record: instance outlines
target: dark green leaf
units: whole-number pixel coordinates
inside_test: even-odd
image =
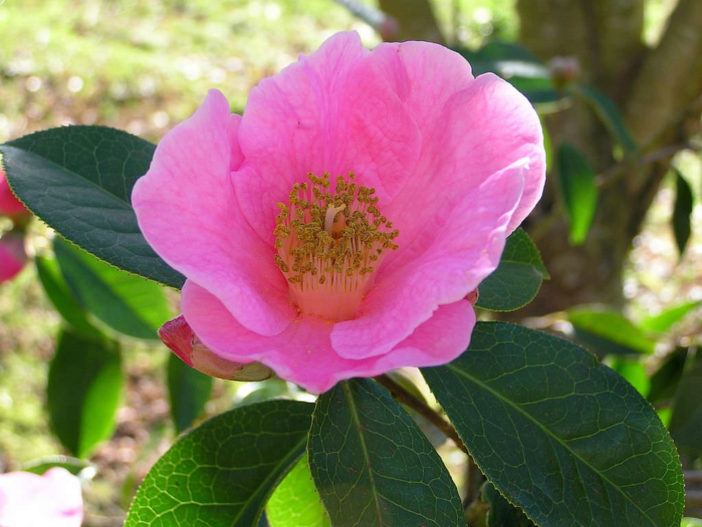
[[[615,141],[619,143],[627,154],[633,153],[638,149],[614,101],[603,93],[591,87],[585,86],[579,86],[576,90],[592,107]]]
[[[655,373],[651,376],[650,389],[647,398],[650,403],[657,403],[673,397],[676,391],[686,363],[688,355],[688,349],[684,347],[678,347],[669,354]]]
[[[392,399],[387,391],[372,381],[359,379],[339,383],[331,390],[320,396],[315,409],[308,447],[310,467],[317,488],[334,526],[402,526],[419,525],[441,527],[465,525],[461,502],[449,473],[434,449],[404,410]]]
[[[306,454],[278,486],[269,500],[266,509],[269,523],[271,527],[331,527],[331,523],[313,483]]]
[[[470,347],[462,356],[446,366],[422,369],[423,374],[483,473],[511,502],[519,505],[534,522],[543,527],[632,525],[641,526],[675,525],[680,522],[684,500],[681,466],[673,442],[649,404],[625,381],[612,370],[598,363],[594,356],[570,342],[531,329],[504,323],[479,323],[474,330]]]
[[[686,371],[681,379],[673,401],[673,409],[669,428],[670,432],[679,448],[695,456],[702,455],[702,397],[700,396],[702,384],[702,353],[698,347],[695,359],[691,367]]]
[[[172,317],[160,285],[119,269],[96,258],[58,237],[54,239],[54,252],[65,281],[82,307],[115,330],[130,336],[147,339],[157,339],[157,330],[166,321]]]
[[[48,298],[65,321],[77,332],[90,336],[99,336],[100,332],[90,323],[83,308],[76,299],[62,276],[55,258],[44,256],[35,256],[35,263],[38,276]]]
[[[210,396],[212,388],[212,377],[206,375],[187,365],[172,352],[169,357],[167,372],[167,381],[171,413],[177,432],[179,433],[191,426],[195,420],[202,412]]]
[[[116,412],[122,392],[124,382],[121,367],[121,359],[118,343],[106,338],[89,337],[65,329],[60,334],[56,351],[49,368],[47,395],[49,415],[52,429],[62,443],[70,452],[78,457],[84,457],[101,441],[109,437],[114,429]]]
[[[653,353],[656,342],[650,339],[636,326],[626,318],[616,312],[595,310],[580,308],[569,310],[567,314],[568,319],[575,328],[575,338],[599,356],[611,354],[621,355],[642,353],[649,354]]]
[[[98,126],[69,126],[39,132],[11,141],[0,147],[4,160],[8,180],[13,190],[31,211],[64,236],[99,257],[121,268],[175,287],[182,287],[184,278],[156,255],[140,232],[130,201],[131,190],[137,178],[147,172],[155,146],[150,143],[122,131]]]
[[[534,527],[534,525],[519,508],[516,508],[499,493],[492,484],[486,482],[483,487],[482,495],[484,500],[490,504],[490,508],[487,519],[487,527]]]
[[[529,303],[536,295],[543,280],[549,278],[548,273],[543,264],[538,250],[524,230],[518,228],[508,238],[498,268],[480,284],[477,306],[486,309],[498,311],[509,311],[517,309]]]
[[[556,159],[559,187],[570,222],[570,238],[572,243],[577,245],[583,242],[586,237],[595,213],[598,197],[598,193],[595,181],[595,174],[587,158],[573,145],[563,142],[558,149]]]
[[[677,247],[680,255],[683,254],[691,233],[691,217],[693,209],[693,197],[692,190],[688,182],[677,169],[673,167],[673,171],[676,177],[676,196],[673,213],[672,220],[673,229]]]
[[[664,310],[656,315],[645,318],[638,326],[645,331],[660,333],[666,333],[674,324],[682,319],[692,310],[702,305],[702,301],[695,301],[684,303]]]
[[[125,527],[252,527],[258,525],[265,503],[275,487],[304,453],[313,405],[301,402],[277,400],[238,408],[212,418],[183,436],[154,465],[143,482],[130,508]]]

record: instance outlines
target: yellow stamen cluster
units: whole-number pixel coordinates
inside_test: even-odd
[[[286,277],[292,288],[301,293],[325,290],[331,293],[358,292],[362,294],[385,249],[396,250],[397,246],[393,241],[399,233],[379,210],[377,206],[378,198],[374,196],[375,190],[355,183],[353,174],[349,174],[348,179],[338,176],[333,192],[329,174],[325,173],[321,178],[308,173],[306,182],[294,184],[289,195],[289,204],[277,203],[281,213],[276,217],[275,237],[276,263]]]

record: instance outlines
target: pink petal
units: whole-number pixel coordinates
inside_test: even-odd
[[[56,467],[49,470],[42,476],[24,472],[9,473],[0,475],[0,524],[4,527],[36,527],[40,526],[63,527],[80,527],[82,521],[83,509],[80,481],[63,468]]]
[[[524,192],[509,224],[508,234],[517,227],[541,195],[545,179],[545,157],[541,127],[537,116],[528,100],[507,82],[491,74],[484,74],[472,81],[465,90],[454,93],[444,105],[438,121],[440,125],[424,140],[422,156],[415,173],[395,199],[380,210],[400,228],[400,236],[397,241],[402,251],[407,245],[405,240],[414,240],[417,232],[427,223],[432,223],[431,214],[455,194],[463,194],[480,185],[497,172],[519,161],[524,162],[529,169],[524,173]]]
[[[0,282],[8,281],[15,277],[23,268],[27,261],[27,257],[24,246],[24,240],[23,236],[13,231],[9,231],[0,238]]]
[[[384,43],[375,48],[371,54],[373,72],[378,78],[375,82],[390,82],[393,90],[402,101],[410,115],[421,131],[425,142],[432,137],[435,127],[445,126],[439,119],[443,115],[444,106],[454,94],[468,87],[473,80],[469,63],[459,54],[440,45],[432,43],[411,41],[400,43]]]
[[[239,139],[246,161],[242,171],[234,180],[237,197],[246,217],[262,238],[272,240],[277,202],[285,202],[293,183],[304,181],[309,172],[319,175],[328,172],[334,177],[354,172],[364,185],[376,187],[377,195],[386,201],[397,193],[416,164],[420,151],[420,134],[405,105],[394,91],[394,86],[375,72],[375,62],[372,53],[363,48],[357,33],[340,33],[326,41],[319,50],[284,69],[280,74],[262,81],[250,94],[239,132]]]
[[[0,169],[0,214],[13,218],[21,218],[30,214],[24,205],[13,193],[6,178],[5,171]]]
[[[296,320],[282,333],[273,337],[263,337],[244,328],[232,317],[219,300],[192,282],[187,282],[183,289],[182,304],[184,315],[191,327],[208,347],[227,360],[240,362],[259,361],[272,368],[280,377],[298,384],[315,393],[320,393],[329,389],[340,380],[358,376],[366,377],[377,375],[398,367],[435,365],[447,362],[459,355],[467,347],[475,320],[471,305],[465,300],[439,308],[427,323],[417,328],[413,334],[388,354],[363,360],[349,360],[339,356],[331,347],[329,335],[333,327],[332,323],[309,317]]]
[[[147,240],[164,260],[191,279],[214,293],[243,325],[262,334],[277,334],[289,323],[295,313],[287,298],[287,284],[274,263],[273,248],[258,237],[242,217],[232,190],[230,174],[241,163],[241,155],[235,140],[240,118],[230,115],[227,101],[221,93],[212,89],[205,101],[192,117],[177,126],[159,143],[150,168],[146,175],[137,181],[132,194],[132,202],[142,231]]]
[[[456,302],[464,298],[497,267],[503,249],[509,222],[522,194],[525,162],[519,162],[495,174],[481,185],[436,207],[434,216],[405,248],[402,259],[386,260],[378,273],[375,284],[364,300],[358,318],[336,324],[331,336],[333,348],[342,356],[351,359],[360,359],[386,353],[413,332],[416,327],[427,320],[440,305]]]

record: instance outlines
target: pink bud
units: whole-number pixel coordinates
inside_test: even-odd
[[[19,201],[10,188],[5,175],[5,171],[0,169],[0,213],[14,219],[22,219],[30,216],[29,212],[21,202]]]
[[[465,299],[469,301],[471,305],[475,305],[477,303],[479,296],[479,291],[477,288],[472,291],[466,295]]]
[[[0,238],[0,282],[8,281],[16,276],[23,268],[27,260],[27,256],[24,247],[24,240],[23,236],[14,231],[9,231]]]
[[[203,344],[187,323],[182,314],[164,324],[159,330],[158,334],[163,343],[173,351],[186,364],[207,375],[228,380],[247,381],[258,381],[270,378],[273,374],[272,370],[259,363],[253,362],[245,364],[226,360],[215,354]]]

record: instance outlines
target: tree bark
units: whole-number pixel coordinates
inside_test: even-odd
[[[699,131],[700,96],[702,88],[702,3],[698,0],[680,0],[669,20],[667,28],[657,48],[647,50],[642,41],[643,3],[638,0],[519,0],[517,6],[521,22],[520,41],[544,60],[560,56],[576,57],[582,70],[578,82],[591,85],[610,96],[622,108],[623,117],[640,149],[639,155],[686,141],[690,135]],[[600,302],[617,305],[622,301],[622,271],[633,239],[640,229],[646,213],[670,164],[669,157],[644,166],[632,159],[613,172],[615,145],[595,114],[584,101],[576,99],[570,108],[547,117],[545,121],[554,149],[564,140],[574,144],[586,154],[597,172],[608,173],[606,183],[601,187],[597,213],[585,243],[577,247],[569,247],[567,228],[553,174],[549,178],[543,199],[527,225],[541,251],[553,279],[545,283],[538,297],[528,308],[528,314],[542,314],[582,303]]]
[[[444,43],[444,38],[435,17],[429,0],[379,0],[379,5],[382,11],[394,18],[398,25],[393,40],[399,41],[416,40],[421,40],[442,43]]]

